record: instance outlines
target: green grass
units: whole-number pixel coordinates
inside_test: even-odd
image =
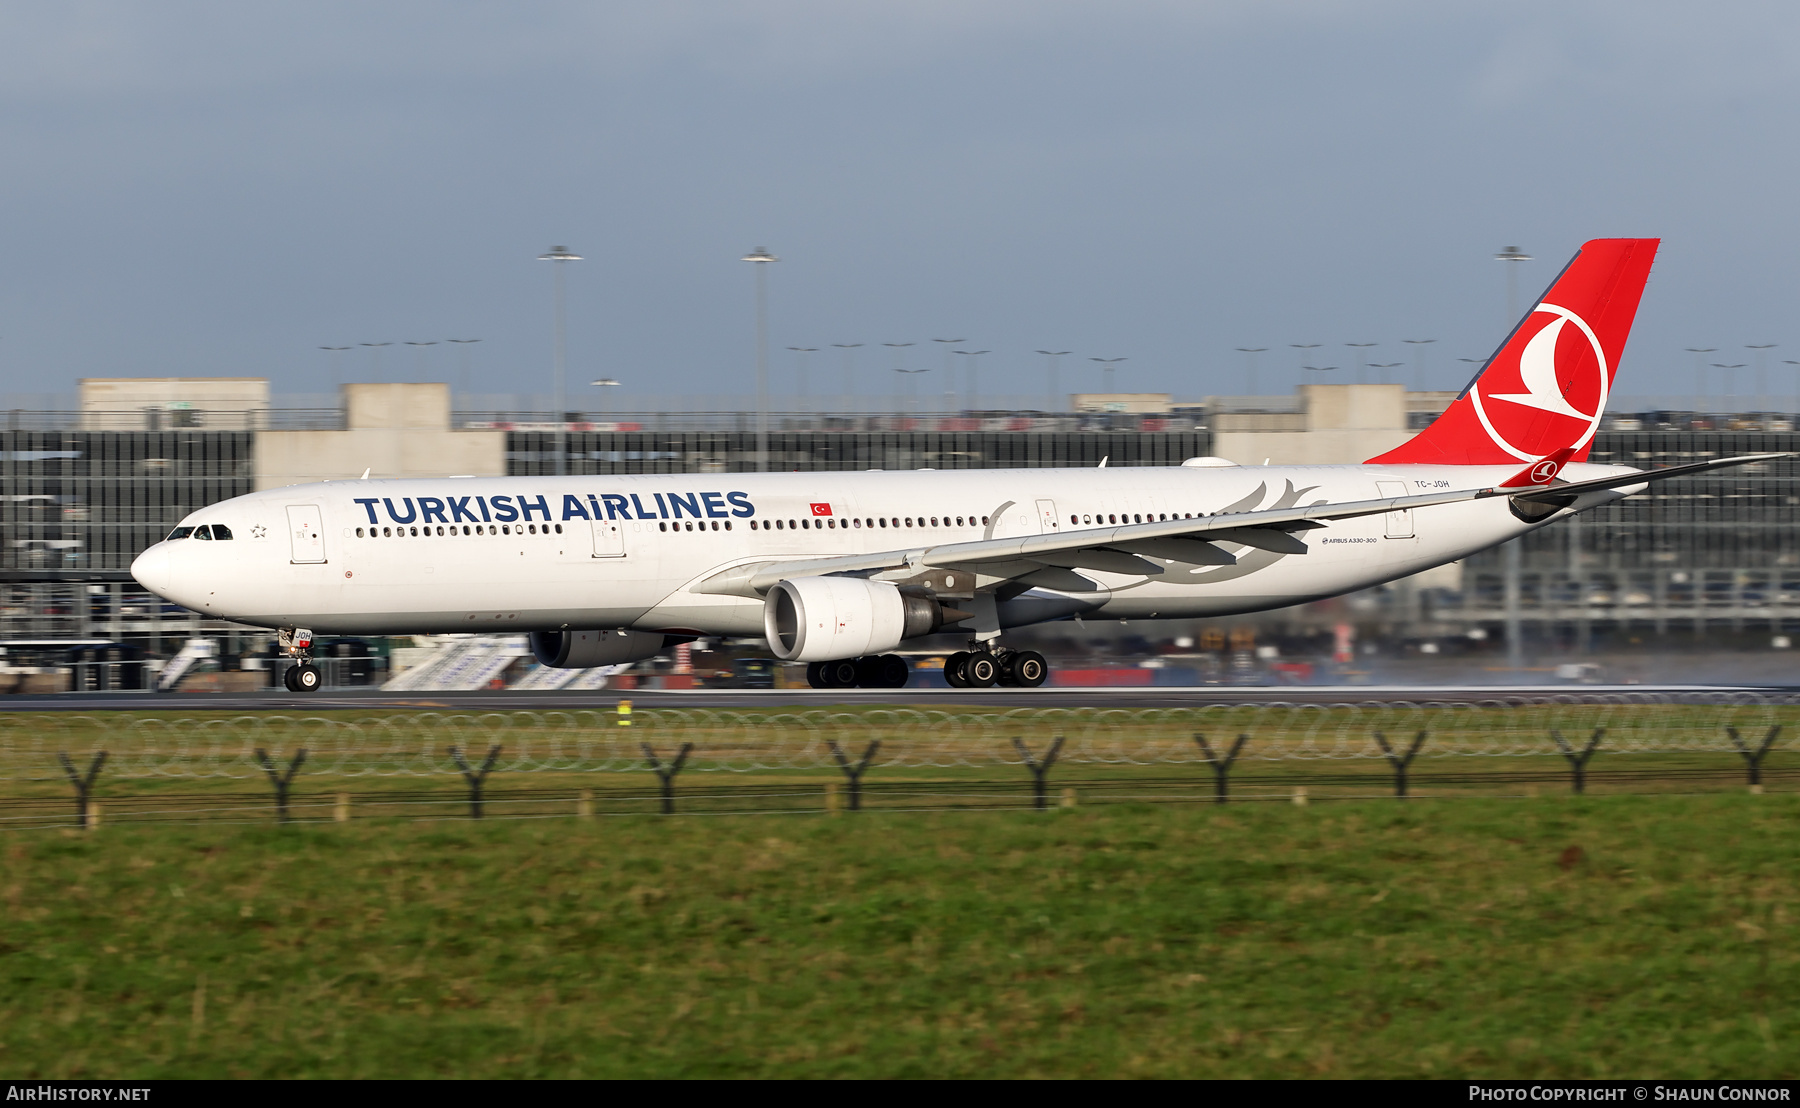
[[[0,842],[0,1071],[12,1077],[291,1076],[1795,1076],[1800,1070],[1800,975],[1795,974],[1800,797],[1728,795],[1258,805],[819,816],[560,819],[422,824],[369,820],[309,827],[143,826],[11,834]]]

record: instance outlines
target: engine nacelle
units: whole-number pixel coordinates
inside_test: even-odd
[[[893,584],[851,577],[823,576],[782,580],[771,589],[765,601],[764,626],[772,652],[781,660],[810,662],[846,659],[882,653],[898,645],[902,640],[937,631],[945,622],[945,608],[933,597],[902,591]]]
[[[551,668],[589,668],[640,661],[655,656],[671,645],[669,640],[687,641],[679,637],[667,636],[659,632],[645,632],[626,630],[598,630],[592,631],[537,632],[530,634],[530,644],[538,663]]]

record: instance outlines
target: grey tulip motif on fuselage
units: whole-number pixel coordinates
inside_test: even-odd
[[[1128,591],[1152,580],[1170,584],[1205,585],[1236,579],[1259,571],[1288,556],[1284,553],[1264,550],[1221,541],[1218,546],[1238,555],[1237,563],[1229,566],[1194,566],[1180,562],[1168,564],[1164,575],[1130,585],[1113,587],[1113,593]],[[1260,503],[1267,490],[1266,482],[1259,484],[1255,490],[1239,500],[1222,508],[1214,515],[1255,510],[1291,508],[1297,505],[1301,496],[1320,487],[1313,486],[1297,489],[1290,479],[1283,493],[1274,503],[1266,506]]]

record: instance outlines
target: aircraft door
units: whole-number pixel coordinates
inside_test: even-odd
[[[1385,536],[1391,539],[1407,539],[1415,537],[1413,514],[1410,509],[1402,509],[1385,513]],[[1401,481],[1377,481],[1378,496],[1382,498],[1398,497],[1407,495],[1406,483]]]
[[[1041,499],[1036,501],[1040,524],[1040,533],[1048,534],[1059,532],[1059,520],[1055,500]]]
[[[295,564],[310,564],[323,563],[327,561],[323,536],[321,509],[316,505],[289,505],[286,509],[290,527],[291,562]]]
[[[610,558],[623,557],[625,553],[622,525],[619,521],[595,519],[592,523],[593,533],[593,558]]]

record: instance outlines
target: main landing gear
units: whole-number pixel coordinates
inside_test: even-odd
[[[905,660],[895,655],[888,654],[854,659],[810,663],[807,668],[807,676],[810,687],[817,689],[846,688],[901,688],[907,684],[910,671]]]
[[[296,659],[298,664],[289,667],[284,674],[284,686],[291,692],[315,692],[322,686],[322,673],[311,661],[312,633],[308,628],[278,629],[277,636],[277,647],[283,655]]]
[[[974,651],[960,651],[947,658],[943,669],[946,681],[952,688],[983,688],[996,686],[1031,688],[1041,686],[1048,677],[1047,663],[1042,655],[1034,651],[991,650],[984,648]]]

